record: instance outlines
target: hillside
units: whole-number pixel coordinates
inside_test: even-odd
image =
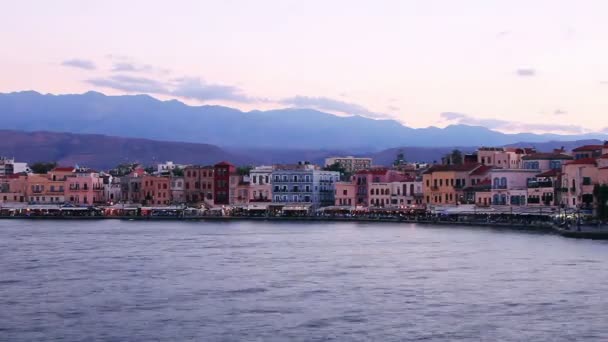
[[[158,141],[144,139],[128,138],[99,135],[46,132],[24,132],[5,130],[0,130],[0,156],[14,157],[19,161],[31,162],[42,161],[56,161],[63,165],[72,165],[77,164],[95,168],[106,169],[124,162],[139,162],[149,165],[168,160],[184,163],[194,163],[209,164],[224,160],[229,160],[235,163],[247,163],[251,160],[227,152],[217,146],[202,144]]]

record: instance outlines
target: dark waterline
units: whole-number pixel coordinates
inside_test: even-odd
[[[403,224],[223,222],[56,221],[0,220],[0,341],[181,341],[185,340],[208,341],[409,341],[425,340],[474,341],[608,341],[608,241],[574,240],[553,235],[464,227],[438,227]]]

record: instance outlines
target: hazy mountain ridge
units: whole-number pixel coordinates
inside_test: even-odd
[[[392,148],[377,152],[366,153],[361,151],[330,149],[305,149],[269,148],[265,149],[242,147],[244,148],[222,148],[207,144],[161,141],[146,139],[118,137],[93,134],[81,134],[50,132],[27,132],[8,130],[0,130],[0,156],[14,157],[18,160],[31,163],[39,161],[56,161],[64,165],[72,165],[77,164],[102,169],[108,169],[120,163],[135,162],[152,165],[169,160],[184,164],[213,164],[222,160],[226,160],[238,165],[267,165],[279,163],[293,163],[304,160],[323,165],[326,157],[349,155],[372,157],[375,165],[390,165],[401,150],[408,161],[429,162],[440,162],[442,156],[457,148],[465,152],[473,152],[477,147],[404,147]],[[568,149],[587,144],[600,144],[601,140],[586,140],[572,142],[522,143],[515,145],[522,146],[535,146],[541,151],[548,151],[565,145]]]
[[[83,133],[173,141],[204,143],[220,146],[258,148],[321,149],[365,151],[378,151],[396,146],[425,147],[504,145],[522,141],[537,142],[556,140],[605,139],[603,135],[562,136],[553,134],[505,134],[482,127],[459,125],[449,126],[443,129],[435,127],[416,129],[404,126],[393,120],[377,120],[356,116],[344,117],[309,109],[286,109],[243,112],[232,108],[220,106],[189,106],[175,100],[161,101],[147,95],[108,96],[97,92],[63,95],[45,95],[32,91],[0,94],[1,129]]]

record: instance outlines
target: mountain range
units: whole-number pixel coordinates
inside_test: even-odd
[[[524,141],[529,143],[566,140],[605,139],[606,135],[597,134],[577,135],[533,134],[529,133],[507,134],[477,126],[455,125],[445,127],[411,128],[393,120],[379,120],[356,116],[339,116],[310,109],[283,109],[263,111],[257,110],[246,112],[224,106],[189,106],[176,100],[162,101],[146,95],[107,96],[97,92],[61,95],[43,94],[33,91],[0,93],[0,129],[34,132],[39,131],[96,134],[134,138],[209,144],[229,149],[258,149],[341,150],[365,152],[375,152],[399,146],[436,148],[455,146],[500,146]]]

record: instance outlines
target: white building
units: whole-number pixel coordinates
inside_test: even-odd
[[[361,170],[365,170],[371,168],[372,164],[372,158],[357,157],[351,156],[347,156],[345,157],[331,157],[325,159],[325,167],[330,166],[334,164],[339,164],[345,171],[349,173],[353,173]]]
[[[167,173],[173,170],[178,169],[182,169],[186,167],[186,165],[176,164],[171,161],[167,161],[167,162],[161,164],[157,164],[157,173],[160,174]]]

